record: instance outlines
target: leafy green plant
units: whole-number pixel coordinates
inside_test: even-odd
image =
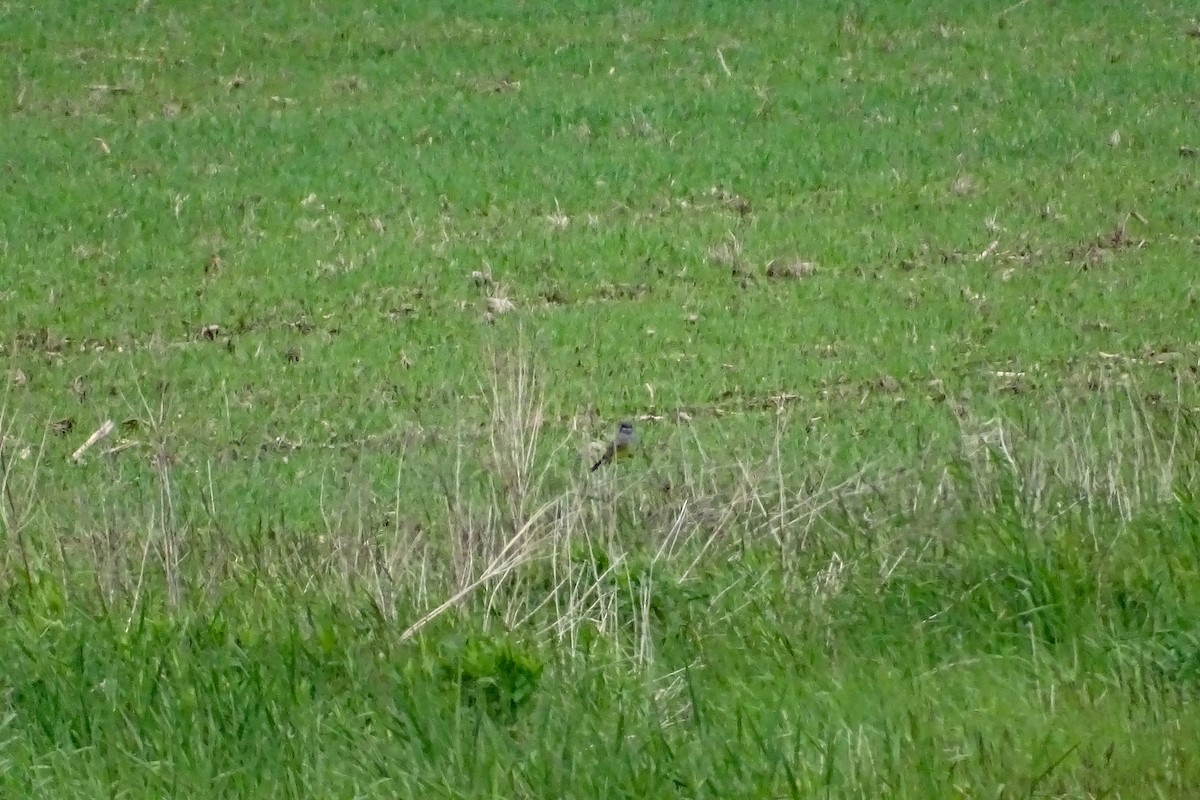
[[[451,637],[440,642],[440,673],[443,679],[453,687],[464,702],[478,709],[491,718],[510,724],[533,702],[545,665],[532,651],[519,647],[505,637],[475,634]]]

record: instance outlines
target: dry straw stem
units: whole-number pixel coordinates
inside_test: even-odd
[[[30,522],[37,484],[37,477],[46,441],[44,433],[29,475],[25,479],[24,492],[19,496],[14,490],[14,462],[8,450],[9,432],[12,426],[12,419],[8,412],[7,387],[5,401],[0,407],[0,485],[4,499],[0,503],[0,520],[6,540],[15,544],[26,586],[31,588],[33,583],[32,572],[24,530]]]
[[[525,561],[527,556],[523,545],[530,532],[541,517],[556,505],[555,500],[545,504],[531,515],[523,527],[512,536],[479,577],[469,583],[438,606],[427,613],[401,633],[400,641],[408,641],[430,623],[460,603],[482,585],[495,578],[503,576]]]
[[[545,469],[535,477],[540,434],[545,421],[540,383],[528,357],[523,350],[514,357],[505,357],[490,348],[487,355],[491,407],[490,444],[495,477],[509,515],[510,533],[523,527],[530,503],[537,487],[545,479]]]
[[[173,608],[178,608],[182,598],[182,537],[177,526],[176,504],[171,469],[174,458],[170,450],[166,426],[167,410],[165,397],[166,387],[161,385],[157,408],[153,407],[138,382],[137,391],[141,411],[126,399],[127,404],[151,436],[151,464],[157,479],[158,505],[151,510],[146,529],[146,538],[129,621],[131,625],[139,603],[149,555],[152,549],[157,551],[167,589],[168,604]]]
[[[543,527],[539,523],[550,511],[563,506],[563,496],[540,501],[553,459],[548,459],[539,473],[539,441],[545,418],[541,387],[527,352],[523,346],[514,357],[506,357],[491,349],[487,352],[491,411],[490,428],[491,504],[478,516],[465,497],[462,476],[464,463],[461,451],[456,461],[454,486],[443,488],[450,528],[459,532],[454,541],[459,544],[456,572],[464,584],[445,601],[422,617],[402,634],[402,640],[412,637],[426,625],[458,604],[489,581],[504,576],[532,556],[532,533]],[[478,577],[471,579],[472,563],[482,538],[497,533],[498,512],[503,514],[505,533],[502,545]],[[556,448],[555,453],[565,447],[565,443]]]
[[[22,441],[22,437],[12,435],[13,417],[9,412],[9,402],[14,383],[23,381],[24,377],[20,370],[9,369],[5,386],[3,401],[0,405],[0,519],[6,541],[15,544],[26,586],[32,589],[33,573],[25,531],[32,521],[38,489],[38,479],[46,448],[48,425],[44,426],[36,454],[30,463],[31,447],[21,446],[17,452],[15,461],[9,447],[10,443]],[[15,465],[17,461],[28,464],[28,472],[23,477],[23,487],[19,490],[15,489]],[[5,556],[6,562],[11,550]]]
[[[72,462],[77,464],[81,462],[84,455],[87,451],[97,443],[111,434],[115,428],[115,426],[112,420],[105,420],[88,438],[81,446],[74,451],[70,458]]]
[[[944,472],[935,495],[934,505],[950,502],[954,507],[1015,511],[1025,524],[1036,530],[1064,514],[1077,512],[1092,520],[1108,519],[1102,512],[1116,512],[1118,519],[1128,524],[1143,507],[1177,502],[1174,492],[1180,478],[1180,451],[1195,444],[1186,442],[1182,386],[1177,384],[1176,398],[1167,410],[1157,412],[1143,400],[1131,378],[1105,383],[1089,402],[1060,398],[1057,404],[1021,426],[1000,416],[981,418],[969,412],[960,419],[961,463],[967,468],[958,480]],[[1104,547],[1103,539],[1121,535],[1105,526],[1093,530],[1095,547]]]

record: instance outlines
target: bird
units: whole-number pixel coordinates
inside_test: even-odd
[[[621,422],[618,430],[614,438],[608,445],[603,455],[591,467],[592,473],[602,466],[615,460],[632,455],[633,450],[636,439],[636,435],[632,423],[626,420]]]

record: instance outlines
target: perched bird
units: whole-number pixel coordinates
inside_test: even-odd
[[[610,442],[601,458],[592,465],[591,471],[595,471],[609,462],[632,455],[636,437],[632,423],[627,420],[621,422],[619,429],[613,440]]]

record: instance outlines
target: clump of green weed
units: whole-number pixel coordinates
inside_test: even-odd
[[[527,708],[535,696],[544,670],[544,663],[532,650],[521,647],[504,636],[479,634],[452,635],[439,642],[440,676],[467,705],[477,708],[490,718],[508,724],[515,722],[521,712]]]

